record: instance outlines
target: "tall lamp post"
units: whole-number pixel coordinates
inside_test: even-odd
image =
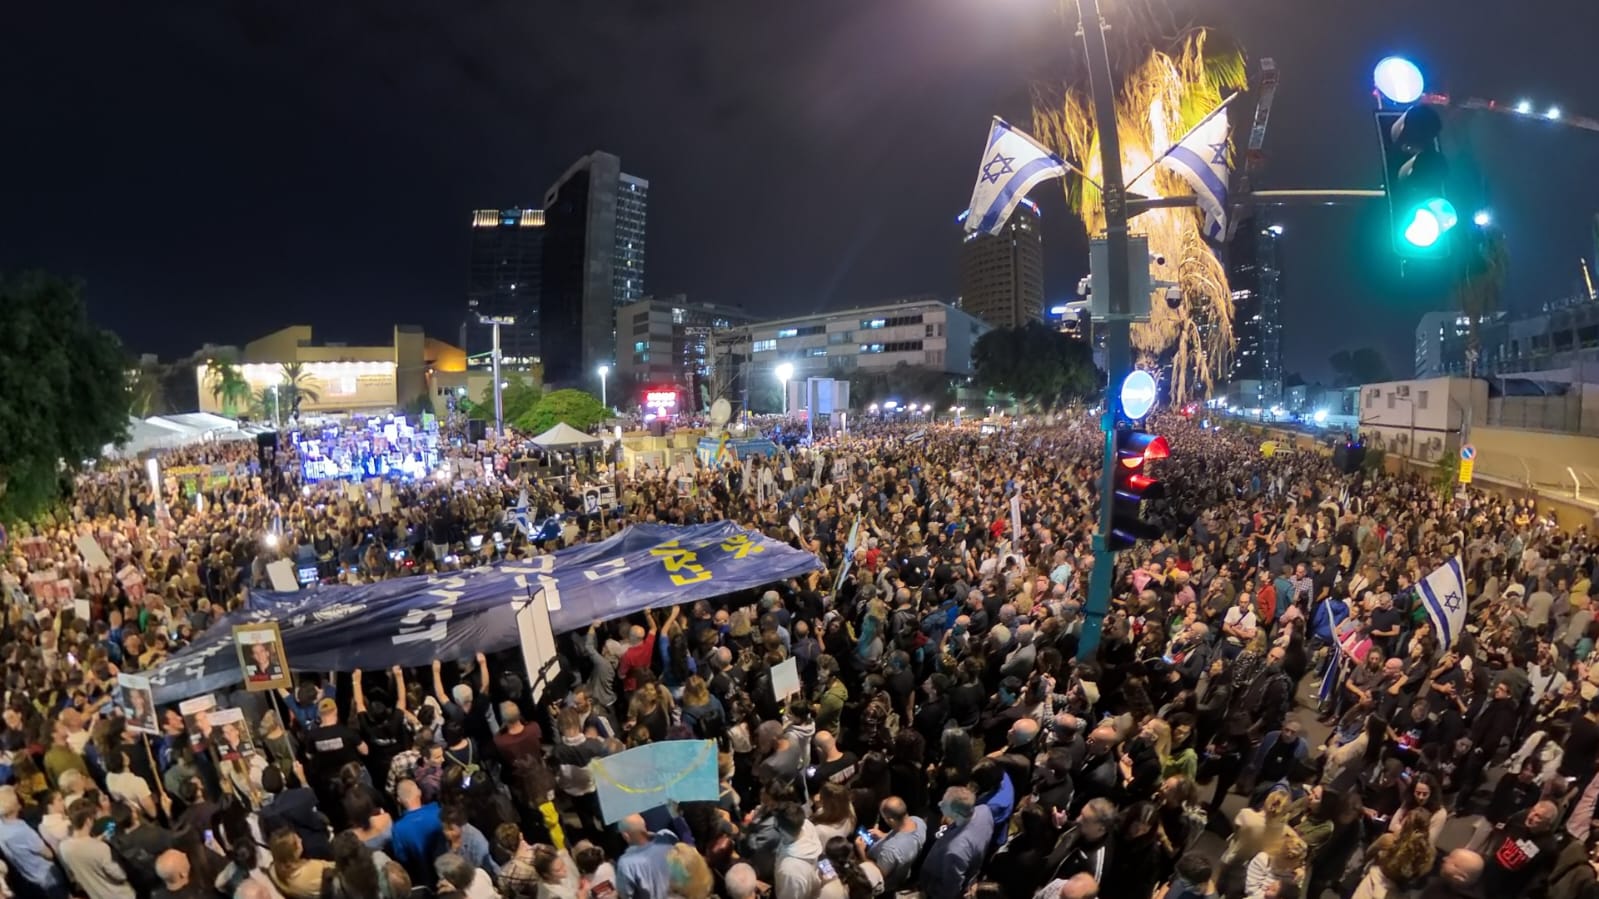
[[[782,386],[782,410],[785,417],[789,412],[788,401],[787,385],[793,375],[793,365],[785,362],[778,365],[775,369],[775,374]]]
[[[607,380],[610,369],[609,365],[601,364],[597,370],[600,378],[601,386],[601,395],[602,405],[609,407],[607,399]]]
[[[478,315],[479,324],[490,325],[492,335],[492,367],[493,391],[496,431],[498,437],[504,437],[502,392],[504,385],[501,374],[501,350],[500,329],[502,325],[514,326],[516,322],[515,316],[498,316]]]
[[[1124,185],[1108,49],[1097,0],[1076,0],[1084,42],[1096,129],[1100,145],[1108,263],[1105,281],[1107,291],[1106,342],[1107,383],[1102,424],[1104,439],[1098,533],[1093,537],[1094,561],[1077,658],[1090,659],[1095,655],[1110,602],[1115,554],[1110,547],[1114,493],[1115,431],[1118,414],[1117,387],[1131,369],[1130,336],[1130,283],[1127,197]]]

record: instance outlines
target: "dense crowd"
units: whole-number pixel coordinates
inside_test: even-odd
[[[1173,418],[1157,423],[1175,450],[1157,472],[1170,491],[1146,510],[1165,535],[1119,555],[1099,647],[1080,661],[1102,438],[1088,417],[1057,422],[1005,428],[866,426],[847,439],[746,464],[613,471],[620,512],[584,515],[576,479],[431,478],[380,497],[337,483],[301,484],[289,449],[265,466],[253,446],[212,445],[163,453],[162,466],[222,465],[227,472],[190,489],[168,477],[157,496],[140,463],[108,464],[80,478],[68,509],[34,529],[14,529],[5,570],[4,711],[0,737],[0,851],[6,892],[25,899],[401,899],[409,894],[491,899],[866,899],[871,896],[1297,899],[1308,896],[1599,898],[1599,665],[1591,594],[1599,545],[1588,532],[1563,533],[1526,501],[1441,491],[1429,476],[1339,473],[1320,452],[1260,452],[1258,439]],[[314,558],[320,580],[359,583],[535,555],[645,522],[688,524],[728,519],[816,553],[824,569],[805,578],[563,634],[563,679],[533,702],[518,654],[435,662],[429,671],[299,673],[289,690],[222,697],[243,719],[195,740],[178,709],[160,709],[160,734],[137,733],[112,698],[117,675],[150,670],[268,582],[266,566],[278,557]],[[628,748],[671,739],[714,740],[719,758],[719,799],[667,804],[606,825],[590,763]],[[1467,575],[1471,627],[1441,636],[1417,597],[1417,583],[1451,557]],[[563,515],[559,533],[533,543],[505,521],[525,493],[530,518]],[[802,692],[780,702],[771,669],[794,658]],[[83,538],[101,547],[109,566],[85,556]],[[1011,527],[1011,496],[1020,496],[1020,533]],[[493,443],[451,452],[492,455]]]

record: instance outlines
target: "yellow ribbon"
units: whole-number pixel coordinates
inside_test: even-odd
[[[606,770],[603,760],[598,758],[591,761],[589,767],[593,775],[604,780],[610,786],[622,792],[630,794],[645,794],[663,791],[675,785],[694,773],[697,768],[706,761],[707,755],[715,750],[715,741],[701,741],[701,747],[698,755],[686,768],[670,780],[657,786],[641,789],[628,786],[620,782]]]

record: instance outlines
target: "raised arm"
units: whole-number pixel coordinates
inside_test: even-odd
[[[447,706],[451,700],[442,682],[441,669],[442,665],[440,660],[435,659],[432,663],[432,676],[435,693],[435,697],[442,707]]]
[[[356,714],[363,714],[367,710],[362,683],[362,670],[358,668],[352,672],[352,707]]]
[[[478,652],[475,657],[479,672],[479,694],[484,697],[486,701],[490,691],[490,679],[488,662],[484,653]]]

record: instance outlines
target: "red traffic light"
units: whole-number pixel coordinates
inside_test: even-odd
[[[1125,432],[1120,442],[1118,457],[1121,465],[1130,469],[1137,469],[1147,462],[1167,459],[1170,455],[1169,445],[1164,437],[1143,432],[1131,431]]]

